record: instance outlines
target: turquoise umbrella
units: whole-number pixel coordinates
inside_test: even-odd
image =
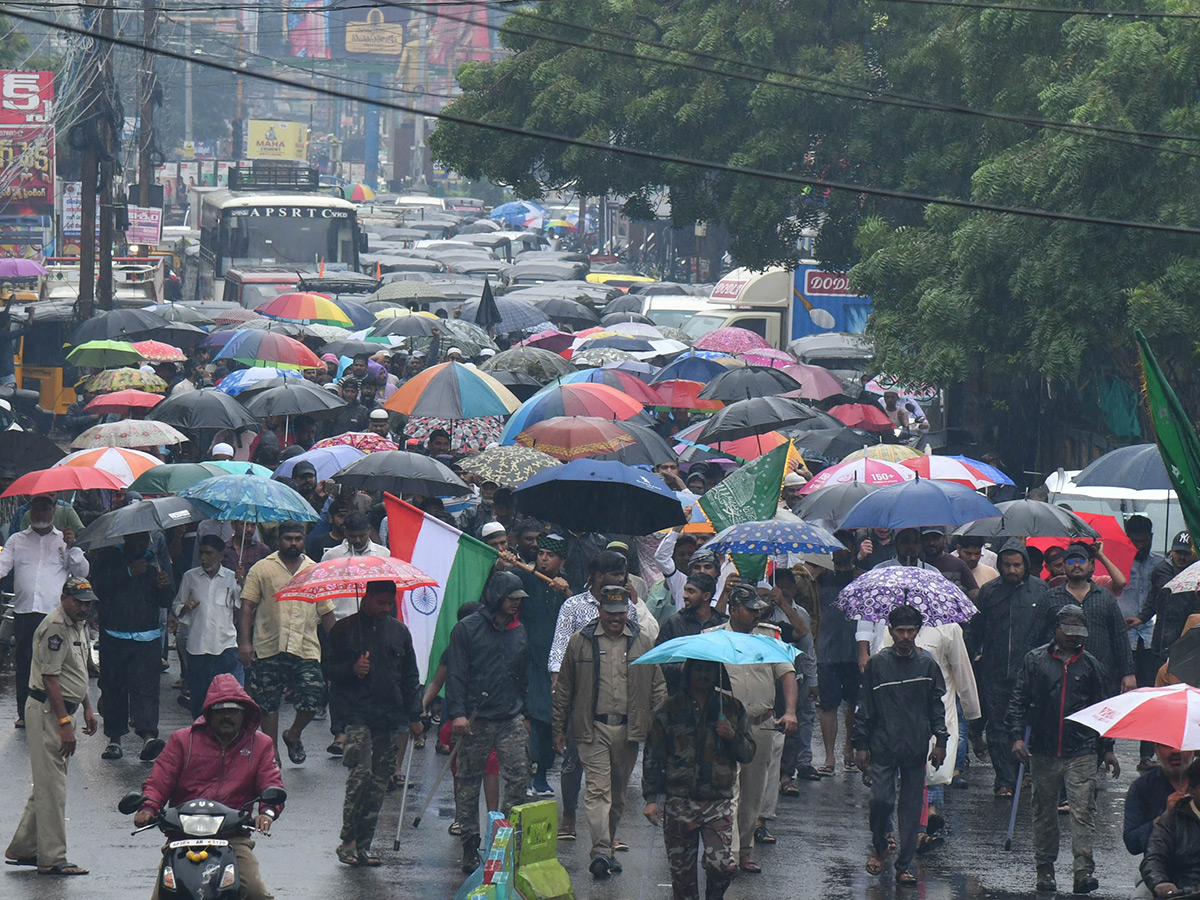
[[[299,493],[283,484],[257,475],[225,475],[202,481],[180,492],[179,496],[206,504],[209,517],[221,520],[251,521],[258,523],[290,520],[305,521],[317,521],[318,514]]]
[[[264,466],[247,461],[229,460],[210,460],[204,464],[216,467],[230,474],[241,475],[253,475],[270,478],[274,475],[272,470]]]
[[[731,665],[785,663],[792,664],[799,651],[794,647],[778,639],[759,634],[747,634],[725,629],[717,629],[694,635],[687,635],[669,640],[640,656],[632,664],[658,664],[681,663],[689,659],[713,661]]]

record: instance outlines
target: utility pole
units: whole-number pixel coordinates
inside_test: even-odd
[[[138,205],[144,208],[152,205],[151,190],[154,175],[152,155],[155,139],[153,118],[155,101],[155,93],[157,89],[154,52],[157,36],[158,10],[155,0],[143,0],[143,47],[141,76],[142,80],[142,101],[138,131],[139,147],[139,171],[138,178],[139,188]],[[138,256],[149,256],[149,246],[139,245]]]
[[[78,315],[83,319],[90,319],[94,313],[96,246],[96,212],[98,173],[98,154],[93,139],[95,131],[83,135],[81,155],[81,231]],[[93,78],[89,83],[80,126],[86,129],[89,117],[96,115],[102,93]],[[98,36],[100,28],[100,15],[94,15],[90,22],[92,66],[98,67],[106,48],[102,48]]]
[[[245,127],[244,114],[244,83],[243,70],[245,66],[244,45],[244,27],[239,20],[236,25],[238,36],[238,57],[235,96],[236,102],[234,119],[231,125],[231,155],[234,160],[241,160]]]
[[[185,144],[193,142],[193,65],[188,61],[184,66],[185,94],[184,127],[184,140]],[[183,27],[184,45],[188,53],[194,53],[192,45],[190,16],[184,11]]]
[[[106,118],[98,120],[96,131],[97,138],[103,145],[100,149],[99,184],[100,204],[98,286],[96,298],[101,310],[111,310],[113,297],[112,248],[114,235],[113,198],[114,147],[115,139],[110,122]],[[106,0],[101,12],[101,35],[105,38],[101,70],[101,90],[105,98],[111,98],[115,92],[113,76],[113,55],[115,47],[111,40],[114,36],[114,13],[113,0]]]

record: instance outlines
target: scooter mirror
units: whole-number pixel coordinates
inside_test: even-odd
[[[123,814],[128,815],[136,813],[140,808],[146,798],[141,792],[131,792],[122,797],[118,804],[118,811]]]
[[[282,788],[276,787],[268,787],[260,794],[259,801],[268,805],[278,805],[282,804],[286,801],[287,795],[286,791]]]

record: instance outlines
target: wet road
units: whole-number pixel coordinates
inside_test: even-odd
[[[895,896],[933,900],[1033,897],[1034,867],[1030,848],[1028,804],[1023,802],[1012,853],[1002,851],[1009,807],[992,799],[990,766],[976,764],[968,773],[969,791],[947,789],[946,813],[952,829],[944,849],[919,860],[920,889],[896,889],[890,878],[870,878],[862,868],[868,849],[866,791],[857,775],[840,774],[817,783],[801,783],[801,797],[780,799],[780,818],[772,828],[779,842],[758,852],[764,875],[739,877],[726,895],[732,900],[843,896],[887,900]],[[453,803],[449,780],[441,785],[420,829],[411,829],[411,818],[445,758],[435,755],[432,739],[416,758],[401,851],[391,852],[400,794],[387,795],[376,844],[386,864],[375,870],[346,868],[334,859],[346,770],[322,752],[329,740],[326,722],[315,722],[305,732],[308,760],[302,767],[283,762],[288,807],[269,838],[259,840],[258,852],[265,880],[280,900],[288,898],[449,897],[461,881],[456,841],[447,835]],[[150,767],[138,761],[133,742],[127,735],[124,760],[102,762],[103,736],[82,739],[69,776],[68,833],[71,860],[92,870],[89,877],[54,879],[11,868],[0,873],[0,896],[9,900],[149,897],[159,854],[158,831],[131,836],[132,820],[114,811],[121,794],[139,787]],[[639,900],[670,897],[669,878],[661,840],[640,814],[640,794],[633,791],[620,835],[633,849],[621,855],[625,874],[596,883],[587,872],[587,840],[560,844],[560,854],[581,900]],[[1136,863],[1121,844],[1120,825],[1125,789],[1134,777],[1136,746],[1124,741],[1118,747],[1125,773],[1099,794],[1095,847],[1101,898],[1129,897]],[[0,676],[0,807],[5,813],[0,840],[6,845],[27,796],[29,769],[24,733],[11,727],[16,714],[10,672]],[[178,675],[173,670],[163,677],[163,736],[188,721],[168,685]],[[1059,885],[1070,887],[1070,852],[1065,838],[1059,861]]]

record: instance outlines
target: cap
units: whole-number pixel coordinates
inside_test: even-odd
[[[416,350],[410,355],[415,359],[419,358],[421,359],[425,358],[426,354],[424,351]]]
[[[1065,556],[1066,552],[1065,548],[1055,545],[1046,549],[1043,555],[1043,559],[1047,561]]]
[[[496,351],[489,347],[485,347],[481,349],[479,356],[486,358],[491,357],[496,355]]]
[[[755,587],[745,584],[741,584],[732,589],[729,599],[729,603],[738,603],[752,610],[758,611],[769,607],[769,603],[759,595]]]
[[[694,481],[698,481],[702,484],[706,484],[707,480],[705,473],[700,472],[689,472],[685,480],[685,484],[689,484]]]
[[[246,710],[246,704],[242,702],[228,700],[217,702],[207,707],[208,710],[212,711],[224,709],[235,709]]]
[[[321,361],[325,363],[333,362],[336,365],[339,361],[338,357],[332,353],[324,353],[320,358]]]
[[[292,478],[305,473],[316,475],[316,469],[313,463],[307,460],[301,460],[294,465],[292,469]]]
[[[1068,604],[1060,608],[1056,616],[1057,626],[1063,630],[1065,634],[1081,637],[1088,637],[1088,632],[1086,616],[1082,607],[1076,604]]]
[[[1069,557],[1083,554],[1089,560],[1093,558],[1094,548],[1090,544],[1079,541],[1073,541],[1067,545],[1065,552],[1065,556]]]
[[[373,409],[369,415],[370,420],[380,421],[380,420],[384,421],[388,420],[389,416],[388,412],[385,409]]]
[[[461,349],[457,347],[450,347],[447,351],[447,357],[454,355],[462,356],[463,354]]]
[[[614,550],[624,554],[628,554],[630,550],[629,546],[625,541],[613,540],[606,545],[606,550]]]
[[[1172,541],[1171,550],[1188,550],[1192,548],[1192,543],[1189,532],[1185,530],[1176,534]]]
[[[234,449],[230,444],[222,442],[216,444],[211,448],[210,455],[214,457],[221,455],[225,455],[230,457],[234,457]]]
[[[790,472],[785,475],[783,482],[783,487],[801,487],[807,483],[805,478],[794,472]]]
[[[606,612],[628,612],[629,595],[627,589],[619,585],[609,585],[601,589],[601,596],[600,609]]]
[[[340,383],[341,387],[351,387],[357,390],[360,386],[360,382],[356,377],[348,376],[343,378]]]
[[[87,601],[96,601],[97,598],[92,588],[91,582],[87,578],[76,576],[67,579],[62,589],[62,593],[73,597],[78,600]]]
[[[705,548],[699,548],[690,556],[688,564],[689,568],[700,563],[708,563],[717,564],[717,556],[712,550]]]
[[[920,530],[921,535],[932,534],[945,535],[945,529],[941,526],[923,526]]]
[[[539,549],[544,549],[550,552],[565,558],[568,551],[568,544],[565,538],[556,533],[548,533],[550,534],[539,535],[537,539],[537,545]]]
[[[481,533],[482,538],[486,541],[491,536],[498,534],[506,533],[505,527],[499,522],[492,521],[487,523],[482,526]]]

